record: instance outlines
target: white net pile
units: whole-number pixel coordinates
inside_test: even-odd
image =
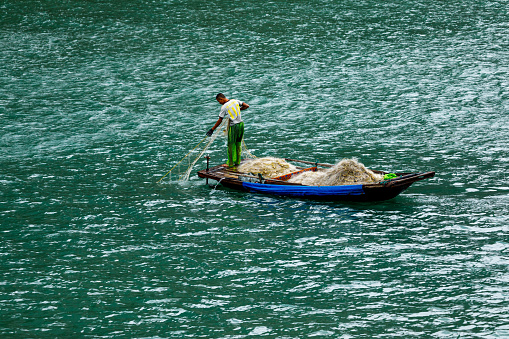
[[[383,175],[377,174],[368,169],[361,163],[354,159],[344,159],[332,167],[315,172],[305,172],[295,176],[287,181],[294,183],[300,183],[304,185],[315,186],[330,186],[375,183],[383,180]]]
[[[283,158],[266,157],[262,158],[251,159],[246,161],[240,164],[237,169],[240,172],[245,173],[249,173],[255,175],[262,174],[263,177],[268,178],[272,178],[287,174],[298,170],[295,166],[287,162]]]

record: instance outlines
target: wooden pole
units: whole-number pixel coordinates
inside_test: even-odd
[[[209,164],[210,156],[207,154],[205,158],[206,158],[207,162],[206,172],[207,171],[208,173],[209,169]],[[206,183],[208,186],[208,178],[206,178]]]

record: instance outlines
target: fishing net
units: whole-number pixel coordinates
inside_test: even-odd
[[[249,173],[253,175],[261,174],[264,178],[271,178],[281,176],[298,170],[295,166],[287,162],[281,158],[269,157],[260,158],[252,159],[245,161],[238,166],[237,171],[244,173]]]
[[[254,159],[257,157],[251,153],[247,147],[246,143],[245,142],[243,138],[242,141],[242,156],[243,158]]]
[[[332,167],[314,172],[309,171],[295,176],[288,180],[289,182],[312,186],[330,186],[375,183],[383,180],[383,175],[377,174],[368,169],[361,163],[354,159],[344,159]]]
[[[173,175],[178,177],[178,181],[188,181],[193,168],[198,160],[199,160],[212,144],[221,134],[223,130],[223,134],[226,138],[228,134],[229,123],[229,119],[223,119],[222,123],[217,127],[207,143],[206,143],[200,148],[196,148],[191,151],[171,170],[162,178],[158,181],[161,181],[165,176],[169,174],[170,176],[170,182]],[[256,158],[248,149],[243,139],[242,141],[242,157],[251,159]],[[187,168],[183,171],[181,171],[181,167],[186,165],[181,165],[182,161],[187,158]],[[195,160],[191,160],[194,154],[198,155],[193,159]]]

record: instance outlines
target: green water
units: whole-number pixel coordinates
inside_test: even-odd
[[[7,338],[135,337],[140,338],[307,338],[311,337],[356,338],[386,337],[491,338],[509,337],[509,178],[507,172],[509,161],[509,4],[508,0],[398,1],[174,1],[170,0],[84,1],[3,0],[0,4],[0,337]],[[368,204],[324,203],[243,193],[219,187],[212,189],[194,174],[188,183],[155,182],[202,139],[216,120],[220,107],[214,99],[218,91],[251,105],[244,113],[246,144],[255,155],[285,157],[332,163],[345,157],[355,157],[368,167],[389,171],[437,171],[437,177],[417,183],[392,201]],[[225,162],[225,140],[217,140],[210,150],[213,165]]]

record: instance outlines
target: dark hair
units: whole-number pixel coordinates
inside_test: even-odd
[[[216,95],[216,100],[220,99],[218,98],[222,98],[226,99],[225,95],[221,93],[220,93]]]

